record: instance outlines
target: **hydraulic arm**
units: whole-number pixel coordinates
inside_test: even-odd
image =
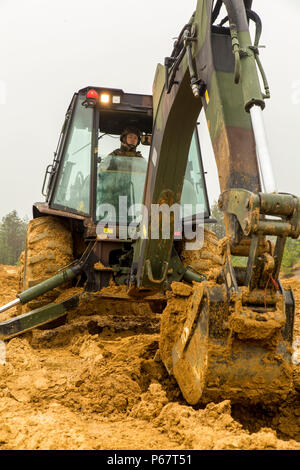
[[[221,193],[226,192],[226,200],[230,199],[232,205],[237,192],[227,192],[234,189],[245,190],[253,194],[275,192],[276,188],[265,137],[261,113],[265,106],[265,98],[269,96],[268,84],[259,59],[259,41],[261,30],[261,22],[257,14],[250,10],[252,2],[236,0],[218,1],[213,9],[213,0],[199,0],[194,14],[188,24],[184,27],[175,43],[171,56],[165,59],[165,67],[158,65],[153,88],[154,114],[154,128],[144,198],[147,213],[151,214],[151,205],[165,203],[171,206],[180,200],[191,136],[202,107],[206,115],[218,170]],[[131,283],[139,288],[161,288],[165,281],[173,243],[172,230],[169,239],[142,238],[136,243]],[[290,213],[294,213],[294,231],[286,231],[287,225],[274,224],[272,235],[298,236],[296,208],[298,200],[284,198],[273,193],[271,205],[282,207],[282,200]],[[221,202],[220,207],[224,210],[226,230],[232,245],[238,245],[245,235],[235,213],[226,210]],[[214,24],[222,5],[226,7],[227,15],[219,25]],[[254,21],[256,26],[255,40],[253,45],[249,31],[249,21]],[[265,94],[261,91],[258,70],[262,71],[265,87]],[[261,237],[271,232],[259,230]],[[280,264],[278,256],[276,274],[278,276]],[[148,226],[152,224],[149,215]],[[230,27],[223,27],[228,22]]]
[[[144,196],[147,213],[151,214],[151,204],[179,204],[191,136],[201,109],[205,112],[218,170],[221,193],[218,205],[224,213],[227,240],[219,247],[223,260],[222,273],[215,286],[203,284],[195,287],[184,303],[175,287],[170,297],[162,319],[160,348],[162,359],[170,374],[174,375],[184,396],[190,403],[227,397],[234,400],[269,401],[286,396],[291,383],[289,345],[292,340],[294,305],[292,293],[283,289],[278,278],[286,237],[298,238],[300,231],[299,199],[292,195],[278,194],[272,171],[262,120],[262,111],[269,96],[269,87],[259,58],[260,18],[251,9],[252,1],[229,0],[217,1],[199,0],[194,15],[180,33],[170,57],[166,58],[164,67],[158,64],[153,90],[154,104],[154,129]],[[141,289],[156,289],[164,286],[172,253],[173,240],[172,235],[167,239],[141,238],[136,242],[131,277],[131,286]],[[234,268],[231,255],[245,256],[248,265],[243,268]],[[252,44],[249,28],[249,21],[254,21],[256,27],[255,40]],[[223,5],[227,14],[219,24],[215,24]],[[265,90],[261,91],[258,71],[260,71]],[[269,236],[277,237],[275,245],[269,240]],[[178,318],[178,312],[186,311],[182,319]],[[147,222],[151,226],[151,215]]]

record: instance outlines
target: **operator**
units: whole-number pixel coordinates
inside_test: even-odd
[[[127,127],[129,128],[124,129],[120,137],[121,144],[120,148],[113,151],[110,155],[117,156],[128,156],[139,157],[143,158],[141,152],[137,151],[136,148],[140,143],[141,139],[141,132],[136,128]]]

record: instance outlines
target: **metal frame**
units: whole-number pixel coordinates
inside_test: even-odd
[[[65,150],[67,139],[69,135],[70,129],[74,119],[74,110],[77,104],[79,96],[83,93],[75,93],[73,98],[74,100],[72,104],[72,108],[70,109],[71,113],[71,118],[69,121],[68,126],[66,130],[64,140],[60,150],[58,161],[58,170],[55,177],[53,184],[51,195],[49,203],[49,207],[52,209],[66,211],[64,212],[69,212],[89,218],[91,215],[91,196],[90,199],[89,213],[81,212],[67,206],[63,206],[59,204],[54,203],[53,201],[55,193],[56,184],[62,170],[62,160],[61,158]],[[94,112],[93,115],[93,121],[92,136],[94,131]],[[90,187],[92,184],[92,172],[90,175]],[[93,152],[93,145],[91,145],[91,152]],[[93,142],[93,136],[92,139]]]
[[[195,128],[196,140],[196,144],[198,149],[199,159],[200,169],[202,173],[203,177],[204,187],[205,198],[207,210],[207,216],[205,213],[204,216],[205,218],[209,218],[211,214],[210,207],[210,203],[209,203],[207,187],[205,176],[205,173],[203,163],[201,147],[200,142],[197,124]]]
[[[46,201],[49,202],[49,207],[52,207],[52,202],[54,189],[56,186],[57,179],[60,172],[61,162],[61,157],[65,148],[67,136],[68,135],[71,123],[73,120],[73,113],[78,97],[78,93],[74,93],[70,104],[67,111],[61,134],[58,145],[57,151],[56,151],[53,163],[53,175],[52,180],[49,181],[48,193]],[[70,117],[67,119],[68,113]]]
[[[92,140],[91,145],[91,173],[90,196],[90,216],[94,224],[96,224],[96,211],[97,189],[97,168],[98,146],[98,132],[100,113],[98,107],[94,107],[93,116]]]

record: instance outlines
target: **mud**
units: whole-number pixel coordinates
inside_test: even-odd
[[[220,273],[223,261],[222,250],[222,241],[217,239],[216,235],[211,230],[204,229],[203,247],[199,250],[184,250],[185,245],[184,241],[179,244],[178,248],[182,262],[186,266],[190,265],[197,271],[204,275],[208,281],[212,280],[216,280]]]
[[[220,292],[219,287],[213,281],[194,283],[192,287],[174,282],[168,295],[168,304],[162,315],[161,322],[160,355],[167,369],[176,379],[185,398],[190,404],[216,402],[229,398],[233,403],[248,404],[262,403],[271,405],[284,402],[291,388],[293,370],[285,357],[286,349],[290,350],[290,345],[282,338],[281,330],[284,326],[283,315],[280,319],[280,310],[266,314],[263,322],[256,320],[258,314],[242,307],[237,302],[237,310],[228,315],[225,307],[226,299],[215,306],[219,310],[224,309],[220,316],[218,332],[213,331],[211,325],[216,320],[208,315],[210,298],[216,296],[216,292]],[[199,308],[202,310],[198,328],[193,328],[197,322]],[[214,294],[209,292],[208,287],[217,289]]]
[[[140,449],[169,450],[194,449],[219,450],[223,449],[248,450],[300,449],[300,396],[297,390],[298,366],[294,365],[294,387],[285,401],[277,406],[261,407],[257,406],[247,407],[232,405],[228,399],[218,403],[209,403],[205,406],[187,406],[174,380],[168,374],[160,359],[158,349],[160,316],[141,306],[133,315],[126,311],[125,304],[120,301],[117,314],[109,302],[100,314],[96,309],[95,298],[91,298],[89,303],[81,303],[79,310],[69,315],[66,324],[51,330],[37,330],[9,341],[6,345],[6,358],[0,365],[0,449],[99,449]],[[18,282],[18,268],[0,266],[0,301],[1,305],[15,298]],[[292,286],[296,297],[297,311],[295,326],[295,340],[300,338],[300,279],[288,279],[283,284]],[[125,313],[121,317],[122,305]]]

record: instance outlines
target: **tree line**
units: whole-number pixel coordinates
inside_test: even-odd
[[[23,219],[19,217],[16,210],[13,210],[1,219],[3,220],[0,223],[0,264],[9,265],[14,265],[18,264],[19,257],[25,246],[26,235],[28,220],[27,216]]]
[[[19,257],[25,246],[26,234],[28,222],[28,217],[20,218],[18,215],[16,209],[5,215],[0,223],[0,264],[9,265],[14,265],[18,264]],[[283,274],[287,274],[292,273],[295,268],[300,270],[300,239],[296,240],[289,238],[287,238],[282,264],[282,270]],[[219,239],[223,238],[225,236],[225,232],[223,218],[223,214],[219,209],[216,201],[211,208],[211,214],[214,219],[216,219],[216,223],[210,224],[209,228],[214,231]],[[245,261],[245,260],[237,260],[237,263]]]

